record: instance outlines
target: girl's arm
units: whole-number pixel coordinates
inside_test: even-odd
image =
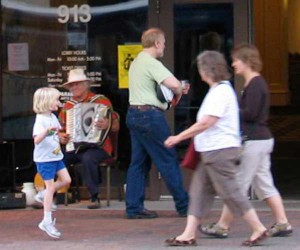
[[[56,132],[58,128],[56,127],[49,127],[39,134],[35,136],[34,137],[34,144],[38,144],[46,138],[47,136],[52,135]]]

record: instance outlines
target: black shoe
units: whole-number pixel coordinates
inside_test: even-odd
[[[146,209],[144,209],[144,210],[132,215],[127,215],[127,218],[130,219],[150,219],[157,218],[158,216],[158,214],[154,211],[150,211]]]
[[[178,212],[178,217],[182,217],[183,218],[187,217],[187,212]]]
[[[96,199],[98,200],[92,201],[91,202],[87,207],[89,209],[97,209],[101,208],[100,199]]]
[[[187,217],[187,209],[182,209],[179,211],[177,211],[178,216],[181,217]]]
[[[157,212],[156,211],[152,211],[145,208],[144,208],[143,212],[149,213],[150,214],[154,214],[158,216]]]

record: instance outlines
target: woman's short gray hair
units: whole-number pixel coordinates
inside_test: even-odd
[[[219,52],[206,50],[198,55],[197,58],[197,63],[198,71],[202,71],[215,82],[218,82],[224,80],[228,80],[232,77],[231,76],[230,72],[229,72],[227,63],[223,55]]]

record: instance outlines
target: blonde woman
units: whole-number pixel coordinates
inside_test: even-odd
[[[59,189],[70,184],[71,180],[70,176],[62,160],[63,158],[63,154],[61,150],[58,135],[58,130],[60,129],[60,125],[58,119],[52,112],[57,110],[61,104],[59,100],[60,93],[57,89],[44,87],[39,89],[34,93],[33,102],[33,109],[36,114],[35,122],[33,128],[34,149],[33,156],[38,172],[44,180],[46,187],[45,192],[38,194],[35,199],[43,202],[44,210],[44,215],[43,219],[38,225],[41,230],[46,232],[50,236],[54,238],[60,238],[61,234],[55,227],[55,222],[52,218],[51,206],[53,201],[53,194]],[[56,182],[54,180],[56,173],[59,178]]]

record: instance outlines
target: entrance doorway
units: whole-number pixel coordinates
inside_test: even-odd
[[[223,52],[230,65],[230,51],[234,43],[246,42],[250,41],[251,37],[250,1],[226,0],[217,0],[211,1],[197,0],[176,0],[174,1],[160,1],[160,5],[152,8],[158,18],[153,20],[153,26],[157,25],[163,29],[166,33],[166,48],[164,62],[174,73],[178,79],[187,79],[191,84],[191,89],[188,95],[184,96],[176,108],[167,114],[169,122],[173,132],[177,134],[195,122],[195,118],[199,107],[209,87],[201,81],[196,68],[195,59],[200,52],[204,50],[217,50]],[[164,183],[156,169],[154,167],[150,175],[151,188],[151,199],[167,198],[171,197]],[[186,141],[177,146],[178,159],[181,160],[189,142]],[[188,189],[190,178],[192,173],[188,170],[182,170],[186,189]],[[241,85],[237,79],[233,83],[238,92],[241,88]]]

